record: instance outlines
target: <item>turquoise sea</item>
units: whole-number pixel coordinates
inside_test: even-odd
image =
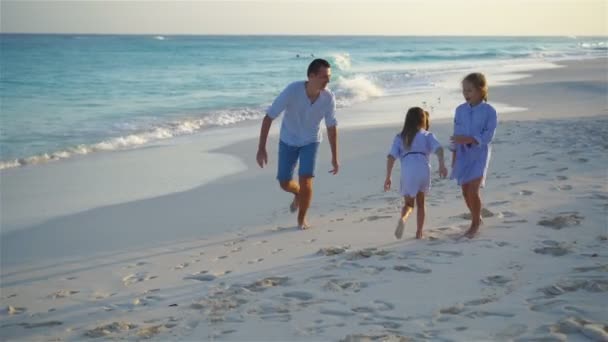
[[[160,36],[138,35],[44,35],[0,34],[0,169],[61,159],[96,152],[138,147],[154,141],[195,133],[212,127],[233,125],[242,121],[259,119],[275,96],[291,81],[304,79],[308,63],[315,57],[326,58],[332,65],[333,76],[330,87],[336,94],[340,108],[377,97],[400,94],[432,88],[436,80],[429,76],[429,71],[440,72],[496,61],[550,61],[598,57],[608,55],[608,44],[605,37],[403,37],[259,36]]]

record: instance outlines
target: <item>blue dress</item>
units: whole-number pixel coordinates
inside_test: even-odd
[[[401,166],[400,191],[402,196],[414,197],[420,192],[428,193],[431,183],[431,166],[429,162],[429,155],[437,151],[441,145],[432,133],[422,129],[420,129],[414,138],[409,148],[406,148],[403,143],[403,139],[400,134],[396,135],[394,139],[390,150],[389,155],[396,159],[400,160]]]
[[[494,136],[497,125],[497,114],[495,109],[489,104],[483,101],[477,105],[473,106],[467,103],[461,104],[456,109],[454,121],[454,135],[472,136],[477,142],[477,144],[451,144],[451,150],[456,152],[456,160],[452,170],[451,179],[456,179],[459,186],[482,177],[481,187],[485,185],[485,179],[491,155],[491,143]]]

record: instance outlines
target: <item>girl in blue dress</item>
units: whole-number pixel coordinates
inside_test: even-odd
[[[401,161],[400,193],[404,198],[404,203],[395,233],[397,239],[401,238],[408,218],[416,203],[417,207],[417,224],[416,239],[421,239],[425,216],[425,194],[429,191],[431,182],[431,166],[429,160],[430,154],[435,153],[438,159],[440,176],[444,179],[447,175],[447,169],[444,164],[443,148],[433,134],[427,130],[429,126],[429,115],[422,108],[414,107],[408,110],[402,131],[394,137],[387,159],[387,168],[384,191],[390,190],[392,183],[391,174],[396,159]]]
[[[451,178],[456,180],[461,187],[465,202],[471,214],[471,226],[464,236],[472,238],[478,233],[481,222],[481,211],[482,205],[480,195],[480,187],[483,187],[491,155],[491,144],[497,125],[497,114],[495,110],[487,101],[488,88],[485,76],[480,73],[473,73],[466,76],[462,82],[462,91],[466,102],[460,105],[456,109],[454,121],[454,133],[451,138],[452,162],[452,173]]]

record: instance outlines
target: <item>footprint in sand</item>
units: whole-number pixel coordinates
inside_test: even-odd
[[[529,222],[525,219],[520,219],[516,220],[504,220],[503,223],[508,224],[521,223],[525,223]]]
[[[529,196],[533,194],[535,192],[528,190],[521,190],[519,193],[519,195],[525,196]]]
[[[456,305],[444,308],[442,308],[439,310],[439,314],[446,315],[458,315],[465,311],[466,310],[463,304],[456,304]]]
[[[601,323],[593,322],[583,318],[577,317],[567,317],[554,324],[549,327],[550,331],[562,335],[566,340],[568,335],[575,334],[580,334],[593,341],[608,341],[608,325]]]
[[[205,270],[200,272],[184,277],[184,279],[194,280],[201,281],[212,281],[218,278],[214,275],[208,274],[208,271]]]
[[[69,297],[80,292],[81,291],[67,290],[60,290],[48,295],[47,298],[56,299],[64,298]]]
[[[183,263],[182,263],[178,265],[173,268],[175,270],[180,270],[185,268],[189,266],[190,264],[187,262]]]
[[[511,340],[514,338],[518,337],[527,332],[528,328],[528,326],[524,324],[514,323],[501,330],[497,333],[494,335],[497,339],[502,340]]]
[[[541,242],[544,246],[536,248],[533,251],[538,254],[557,256],[562,256],[570,253],[570,248],[566,244],[560,243],[556,241],[550,240],[546,240]]]
[[[272,254],[276,254],[284,250],[280,248],[278,248],[271,251]]]
[[[101,292],[97,291],[92,294],[93,299],[98,300],[105,299],[115,295],[117,293],[113,293]]]
[[[496,201],[488,203],[488,206],[499,206],[511,203],[511,201],[505,200],[503,201]]]
[[[477,306],[482,305],[496,301],[498,299],[491,297],[485,297],[487,298],[483,298],[471,300],[464,303],[465,306]]]
[[[580,224],[585,217],[580,215],[576,212],[573,213],[570,213],[566,215],[558,215],[552,218],[546,218],[538,222],[537,224],[543,226],[558,230],[567,227],[576,226]]]
[[[355,313],[346,311],[342,311],[329,309],[323,309],[323,308],[319,310],[319,312],[320,314],[333,316],[343,317],[343,318],[355,316]]]
[[[491,211],[486,208],[482,208],[481,213],[482,218],[487,218],[495,216],[495,214]],[[469,213],[464,213],[457,216],[455,217],[460,218],[467,220],[470,220],[471,218],[471,214]]]
[[[566,176],[558,175],[557,177],[556,175],[556,180],[561,181],[567,180],[570,179]]]
[[[503,212],[499,212],[496,216],[499,218],[509,218],[516,217],[517,215],[517,213],[510,211],[501,211]]]
[[[130,264],[125,266],[126,267],[123,267],[128,269],[137,267],[142,266],[148,264],[147,262],[141,261],[139,262],[138,262],[134,264]]]
[[[224,246],[227,247],[233,246],[239,243],[241,243],[245,241],[245,239],[238,239],[230,241],[224,243]]]
[[[573,269],[576,272],[582,272],[580,273],[587,272],[608,272],[608,264],[604,264],[604,265],[593,266],[587,267],[577,267]]]
[[[228,258],[228,256],[222,255],[224,256],[219,256],[214,259],[214,261],[217,261],[222,260]]]
[[[395,265],[393,269],[397,271],[404,272],[409,272],[420,273],[425,274],[430,273],[433,271],[431,269],[423,268],[416,265],[410,264],[408,265]]]
[[[580,290],[584,290],[590,292],[608,292],[608,280],[604,279],[595,279],[592,278],[588,279],[580,279],[562,280],[552,285],[539,289],[539,291],[549,297],[554,296],[558,296],[567,292],[572,292]]]
[[[388,302],[380,300],[374,300],[372,303],[372,308],[373,308],[378,311],[389,311],[394,310],[395,306],[392,304]]]
[[[86,331],[84,334],[85,337],[93,338],[106,337],[116,334],[130,331],[136,329],[137,325],[131,323],[125,322],[115,322],[105,325],[99,326],[91,330]]]
[[[300,301],[308,301],[314,298],[313,294],[307,292],[301,291],[289,291],[291,292],[287,292],[283,293],[283,297],[291,299],[296,299]]]
[[[551,313],[549,312],[559,313],[562,306],[568,303],[567,301],[563,300],[551,300],[549,301],[530,305],[529,308],[532,311],[538,312],[542,312]]]
[[[478,311],[474,311],[469,313],[465,314],[466,317],[474,319],[476,318],[493,317],[499,317],[510,318],[515,316],[515,314],[513,313],[501,312]]]
[[[258,263],[264,260],[263,258],[259,258],[255,259],[248,261],[248,264],[251,264]]]
[[[3,313],[7,314],[11,316],[13,315],[17,315],[23,313],[28,310],[24,307],[17,307],[9,305],[4,311],[3,309]]]
[[[318,255],[329,256],[337,255],[346,252],[347,249],[348,251],[349,246],[329,246],[331,247],[326,247],[320,248],[317,252]]]
[[[138,273],[128,275],[122,279],[124,285],[127,286],[137,283],[157,278],[157,276],[152,276],[148,275],[148,272],[136,272]]]
[[[360,288],[364,288],[368,285],[366,283],[355,280],[343,279],[331,279],[325,283],[322,287],[325,290],[337,292],[358,292],[362,289]]]
[[[503,286],[507,284],[513,280],[513,279],[510,278],[502,275],[496,275],[492,276],[489,276],[481,280],[481,282],[487,285],[494,286]]]
[[[260,240],[262,241],[258,241],[254,243],[254,245],[258,245],[267,243],[269,241],[265,240]]]
[[[563,185],[560,185],[556,187],[558,190],[563,191],[568,191],[573,189],[573,187],[571,185],[567,184]]]
[[[393,216],[387,215],[374,215],[366,217],[354,222],[357,223],[366,221],[368,222],[375,221],[383,219],[389,219],[393,218]]]
[[[389,321],[368,321],[364,322],[360,322],[359,325],[364,326],[369,325],[376,326],[380,327],[384,329],[390,329],[394,330],[399,329],[402,325],[398,323]],[[381,340],[384,341],[386,340]],[[396,340],[399,341],[401,340]]]
[[[518,182],[513,182],[509,183],[509,185],[514,186],[520,185],[528,183],[528,181],[516,181]]]
[[[48,327],[61,325],[64,324],[60,321],[45,321],[47,322],[29,323],[18,323],[17,325],[24,327],[26,329],[31,329],[44,327]]]

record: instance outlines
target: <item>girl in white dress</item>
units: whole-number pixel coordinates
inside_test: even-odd
[[[392,185],[391,175],[395,160],[399,159],[401,163],[400,193],[404,198],[405,203],[402,209],[395,233],[396,238],[401,239],[406,221],[413,209],[416,201],[417,209],[417,225],[416,238],[421,239],[425,216],[425,195],[430,188],[430,182],[431,168],[428,156],[433,152],[437,155],[439,163],[439,174],[444,179],[447,175],[447,168],[445,167],[443,149],[433,134],[427,130],[429,126],[428,114],[422,108],[412,107],[407,112],[403,129],[393,140],[392,146],[387,157],[387,172],[383,190],[388,191]]]

